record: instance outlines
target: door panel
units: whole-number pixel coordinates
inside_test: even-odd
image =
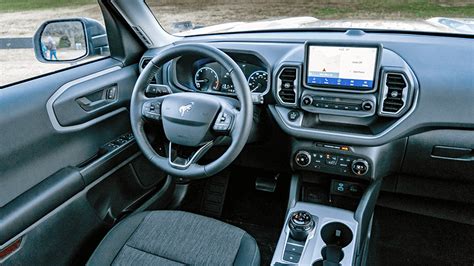
[[[119,61],[108,58],[35,79],[0,90],[0,179],[0,255],[0,263],[11,264],[58,265],[84,262],[106,232],[120,217],[131,212],[159,191],[166,175],[148,163],[141,155],[131,133],[128,109],[131,95],[138,73],[137,65],[123,67]],[[6,256],[4,251],[16,246],[21,241],[16,250]],[[110,88],[114,88],[113,96],[109,96]]]
[[[130,131],[128,116],[126,109],[106,119],[65,132],[59,132],[53,125],[47,110],[47,103],[51,96],[62,86],[67,83],[106,69],[119,66],[118,61],[111,59],[106,59],[17,85],[0,90],[0,113],[5,115],[0,116],[0,167],[0,207],[5,206],[8,202],[62,168],[79,164],[95,154],[100,146],[117,136]],[[136,70],[135,74],[125,86],[131,86],[136,78]],[[129,99],[131,95],[121,95],[124,99],[122,105]],[[116,71],[118,73],[127,70],[133,66]],[[131,89],[123,87],[124,92]],[[94,89],[93,85],[87,89]]]

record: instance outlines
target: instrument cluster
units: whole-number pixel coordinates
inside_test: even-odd
[[[229,94],[235,94],[235,89],[229,73],[221,65],[216,62],[207,62],[204,60],[198,60],[194,65],[193,70],[194,68],[194,88],[196,91],[209,92],[213,92]],[[246,77],[251,92],[256,93],[264,93],[269,86],[269,75],[266,68],[258,65],[244,62],[236,62]]]

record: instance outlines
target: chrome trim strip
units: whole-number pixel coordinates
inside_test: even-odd
[[[203,156],[206,151],[210,149],[213,145],[213,141],[210,141],[206,143],[194,153],[192,157],[184,164],[182,164],[174,163],[171,158],[172,146],[172,142],[169,142],[169,148],[168,161],[171,166],[178,169],[186,169],[193,163]]]

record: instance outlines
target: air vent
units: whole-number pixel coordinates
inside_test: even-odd
[[[153,58],[143,58],[142,62],[141,63],[141,69],[144,69],[151,60]]]
[[[152,42],[148,37],[143,31],[140,27],[136,26],[132,26],[132,28],[135,32],[137,35],[147,47],[151,47],[152,46]]]
[[[407,83],[405,78],[402,74],[398,73],[386,73],[384,80],[385,81],[384,88],[384,96],[382,106],[382,113],[391,114],[396,114],[400,113],[403,108],[406,104],[408,89]]]
[[[151,57],[144,57],[141,61],[140,68],[141,68],[140,72],[141,71],[149,64],[152,59]],[[151,84],[157,84],[157,78],[160,74],[161,72],[159,71],[152,79],[150,83]]]
[[[296,104],[296,96],[297,88],[296,90],[297,82],[298,68],[294,67],[284,67],[278,77],[278,86],[277,90],[278,92],[278,96],[282,103],[291,104]]]

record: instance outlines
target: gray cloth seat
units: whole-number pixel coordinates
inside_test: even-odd
[[[261,260],[256,240],[244,231],[234,226],[206,217],[190,213],[178,211],[152,211],[137,214],[125,219],[112,229],[104,238],[92,255],[87,264],[92,265],[259,265]]]

